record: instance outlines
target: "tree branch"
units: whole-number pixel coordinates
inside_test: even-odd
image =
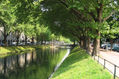
[[[3,36],[4,34],[4,33],[1,29],[0,31],[2,34]]]
[[[59,0],[61,4],[62,3],[67,9],[68,7],[68,6],[65,1]]]
[[[87,19],[88,18],[84,16],[80,11],[73,8],[71,8],[71,11],[74,15],[75,13],[75,17],[76,16],[79,18],[84,21],[90,21]],[[62,4],[67,8],[69,8],[68,3],[67,5],[65,0],[63,1],[64,0],[59,0],[61,4]]]
[[[111,17],[115,12],[116,11],[112,11],[109,16],[106,17],[102,20],[105,21]]]

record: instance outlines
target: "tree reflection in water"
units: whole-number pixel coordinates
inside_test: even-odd
[[[0,61],[0,79],[47,79],[53,71],[55,67],[61,60],[67,52],[67,49],[38,49],[34,51],[30,51],[29,53],[25,53],[23,54],[10,56],[5,58],[1,58]]]

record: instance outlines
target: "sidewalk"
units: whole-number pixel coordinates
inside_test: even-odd
[[[99,55],[101,58],[99,58],[99,63],[102,64],[104,66],[104,59],[109,60],[105,62],[105,66],[112,74],[114,74],[114,65],[118,66],[116,67],[116,76],[119,77],[119,52],[115,52],[115,51],[109,51],[109,50],[107,51],[108,50],[100,49]],[[98,57],[96,56],[95,59],[98,60]],[[111,63],[113,63],[112,65]],[[108,61],[110,61],[108,62]],[[110,63],[110,62],[112,62]],[[102,59],[103,58],[103,59]],[[113,64],[114,64],[114,65]]]
[[[119,66],[119,52],[111,51],[101,50],[99,54],[99,55],[109,61],[118,66]]]

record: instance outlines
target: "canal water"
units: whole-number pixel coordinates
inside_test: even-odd
[[[22,54],[18,55],[15,55],[3,58],[0,58],[0,79],[48,79],[51,75],[59,66],[59,64],[61,64],[64,59],[65,56],[65,59],[68,54],[66,53],[69,53],[69,49],[36,49],[38,50],[30,51],[27,53]]]

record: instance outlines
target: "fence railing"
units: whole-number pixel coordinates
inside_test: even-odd
[[[119,78],[119,70],[118,71],[118,76],[117,73],[117,67],[119,69],[119,66],[118,66],[115,64],[99,56],[94,56],[94,60],[97,60],[97,62],[104,66],[104,70],[106,68],[108,70],[113,74],[113,79],[116,79],[116,77]],[[113,67],[112,71],[110,68],[106,67],[106,62],[110,63]],[[104,62],[100,62],[100,59],[104,60],[102,61]],[[117,61],[118,61],[118,60],[117,59]]]

